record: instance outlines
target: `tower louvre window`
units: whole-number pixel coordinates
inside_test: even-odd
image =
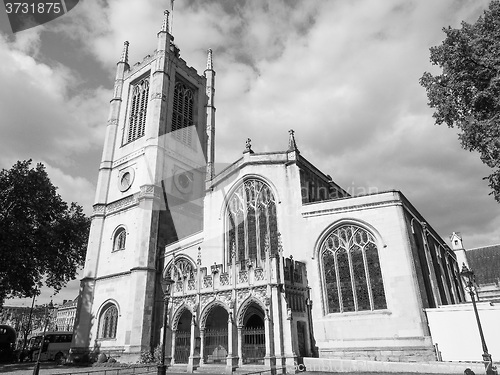
[[[194,116],[193,112],[194,104],[194,97],[193,90],[189,88],[181,82],[177,82],[174,89],[172,124],[171,130],[175,138],[186,145],[192,146],[192,136],[194,121]]]
[[[132,93],[132,97],[129,120],[128,130],[126,138],[127,143],[131,142],[143,136],[145,132],[146,115],[147,109],[149,89],[149,78],[144,78],[134,85]]]
[[[373,235],[364,229],[354,225],[344,225],[333,231],[324,241],[320,250],[326,297],[325,309],[327,313],[385,309],[386,302],[378,251]]]

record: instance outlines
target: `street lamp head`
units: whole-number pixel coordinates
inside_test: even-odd
[[[171,287],[174,282],[174,280],[168,275],[164,278],[162,278],[161,282],[162,292],[163,290],[164,297],[169,297],[171,292]]]
[[[472,290],[475,284],[475,279],[474,272],[470,269],[463,263],[460,275],[461,276],[465,286],[467,289]]]

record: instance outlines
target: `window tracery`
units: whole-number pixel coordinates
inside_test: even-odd
[[[121,228],[116,231],[114,238],[113,245],[113,251],[118,251],[123,250],[125,249],[126,239],[126,232],[125,228]]]
[[[141,80],[133,87],[131,107],[130,111],[128,132],[126,139],[127,143],[131,142],[143,136],[145,132],[145,126],[149,89],[149,77]]]
[[[169,266],[166,272],[166,274],[170,276],[174,281],[181,281],[185,279],[192,280],[194,279],[195,267],[193,263],[188,259],[184,257],[179,257],[175,259],[174,263]]]
[[[271,256],[277,254],[278,250],[278,235],[276,213],[276,203],[275,198],[269,186],[262,181],[257,179],[247,179],[234,191],[228,201],[226,219],[228,231],[226,246],[227,259],[228,263],[232,261],[232,253],[236,254],[236,261],[243,261],[249,259],[264,259],[266,250],[270,252]],[[229,250],[234,248],[234,252]]]
[[[385,309],[386,302],[378,251],[374,238],[371,233],[360,227],[353,225],[344,225],[333,231],[323,242],[320,252],[324,278],[326,310],[329,313]]]
[[[173,102],[172,126],[171,130],[175,138],[181,142],[189,146],[192,146],[192,132],[194,121],[194,97],[193,90],[189,88],[181,82],[177,82],[174,89]]]
[[[114,304],[110,304],[102,311],[99,326],[100,327],[99,332],[99,338],[104,339],[112,339],[116,338],[117,325],[118,317],[118,309]]]

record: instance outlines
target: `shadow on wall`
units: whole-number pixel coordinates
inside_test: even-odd
[[[100,344],[95,340],[93,348],[91,350],[91,344],[92,338],[90,333],[95,321],[95,317],[92,312],[93,289],[95,285],[95,279],[85,278],[81,280],[78,300],[77,311],[75,319],[75,325],[73,339],[70,351],[68,362],[77,364],[82,363],[88,363],[97,361],[100,351]]]

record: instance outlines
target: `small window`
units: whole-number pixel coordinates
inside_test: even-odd
[[[126,232],[125,228],[121,228],[116,231],[114,238],[113,249],[113,251],[118,251],[123,250],[125,249],[126,237]]]
[[[103,311],[100,318],[99,327],[99,333],[98,338],[103,339],[112,339],[116,338],[117,323],[118,317],[118,311],[117,307],[113,304],[109,304]]]

